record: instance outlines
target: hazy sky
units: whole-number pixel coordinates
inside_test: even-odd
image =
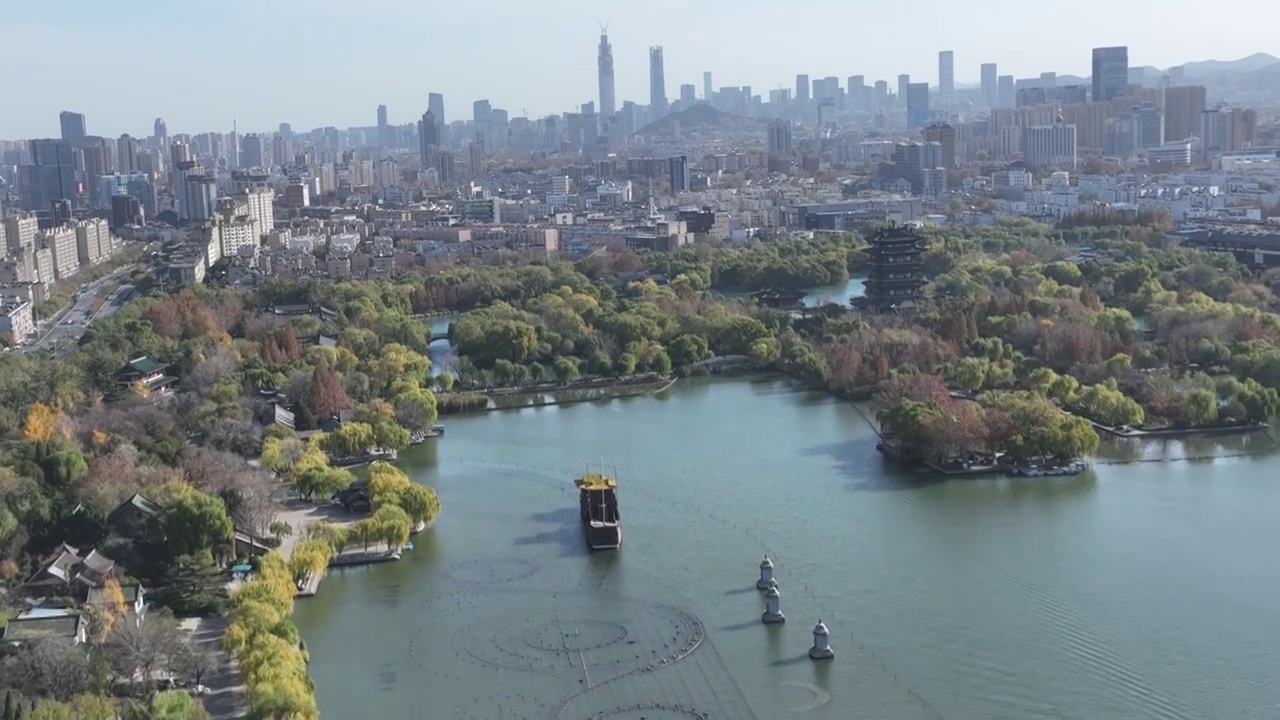
[[[1205,30],[1246,27],[1242,22],[1276,16],[1272,0],[1226,0],[1212,6],[1226,24],[1209,23],[1204,2],[1167,0],[1155,5],[1127,0],[1078,0],[1069,4],[1000,0],[966,3],[914,0],[874,3],[833,0],[641,0],[637,2],[566,0],[373,0],[369,2],[326,0],[50,0],[0,1],[0,68],[0,138],[57,137],[59,110],[85,112],[90,134],[149,136],[155,116],[165,117],[170,133],[229,130],[236,117],[242,132],[273,129],[282,121],[295,127],[373,125],[377,104],[388,104],[392,123],[410,122],[425,110],[428,92],[444,92],[447,120],[470,118],[472,101],[485,97],[515,117],[564,111],[596,97],[597,22],[608,22],[614,55],[618,99],[648,103],[648,46],[664,46],[668,97],[677,97],[682,82],[702,87],[702,71],[712,70],[715,87],[750,84],[756,93],[793,85],[796,73],[844,78],[854,74],[891,81],[902,71],[937,84],[937,50],[953,49],[957,83],[977,82],[980,62],[998,62],[1000,73],[1026,77],[1047,70],[1088,76],[1092,46],[1129,45],[1131,64],[1164,67],[1192,60],[1235,59],[1260,51],[1280,55],[1280,42],[1263,34]]]

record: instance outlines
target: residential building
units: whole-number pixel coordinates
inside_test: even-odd
[[[80,269],[80,263],[77,245],[77,237],[75,227],[67,224],[58,227],[40,231],[37,237],[37,242],[41,248],[49,250],[52,258],[54,279],[61,280],[76,275]]]
[[[1076,138],[1076,126],[1067,124],[1060,119],[1052,125],[1026,127],[1022,130],[1021,145],[1024,163],[1029,167],[1036,168],[1050,167],[1073,170],[1076,166],[1077,157]]]
[[[39,228],[38,220],[32,213],[13,213],[4,218],[4,234],[7,251],[11,254],[23,250],[34,252],[36,248],[36,238]]]
[[[1165,138],[1171,142],[1185,140],[1201,132],[1201,117],[1207,106],[1207,92],[1205,87],[1201,85],[1170,87],[1164,89]]]
[[[789,120],[779,118],[770,122],[768,130],[768,152],[772,155],[790,156],[793,148],[792,126]]]
[[[50,139],[34,139],[28,144],[32,164],[21,166],[22,205],[29,210],[47,210],[55,200],[76,198],[76,171],[72,146],[67,141]]]
[[[939,167],[946,168],[953,168],[956,163],[956,130],[952,125],[944,124],[931,124],[922,131],[923,140],[927,142],[936,142],[940,144],[941,154]]]
[[[124,174],[138,172],[138,155],[140,148],[138,141],[127,134],[123,134],[117,141],[116,164],[117,171]]]
[[[107,221],[103,219],[95,219],[77,221],[73,226],[75,231],[77,251],[79,266],[83,268],[93,267],[112,254],[112,242]]]
[[[1202,150],[1207,155],[1214,153],[1238,151],[1250,147],[1256,142],[1257,126],[1257,111],[1252,109],[1220,107],[1204,111],[1201,116],[1201,130]]]
[[[33,315],[31,302],[20,297],[8,296],[0,296],[0,333],[6,333],[15,344],[23,344],[36,330]]]

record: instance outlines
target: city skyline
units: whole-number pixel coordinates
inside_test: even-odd
[[[889,80],[903,74],[938,87],[938,51],[953,51],[956,87],[976,85],[981,63],[997,62],[1001,73],[1027,78],[1045,71],[1088,77],[1092,48],[1126,44],[1133,65],[1161,67],[1208,59],[1234,60],[1258,52],[1277,52],[1276,47],[1239,48],[1233,38],[1206,35],[1192,13],[1171,12],[1158,24],[1140,9],[1087,0],[1066,21],[1049,9],[1000,0],[977,17],[959,8],[936,8],[919,0],[900,2],[895,16],[914,22],[910,45],[897,33],[848,34],[863,14],[830,0],[806,4],[806,17],[829,17],[832,22],[778,23],[777,6],[754,0],[730,4],[711,2],[692,7],[661,0],[639,7],[598,7],[576,1],[539,12],[535,33],[516,4],[500,0],[472,3],[435,18],[416,5],[396,2],[376,17],[334,16],[346,5],[284,1],[265,6],[241,0],[227,2],[227,12],[202,15],[153,0],[131,0],[124,9],[71,0],[62,14],[49,14],[33,4],[6,9],[6,20],[25,29],[0,47],[0,62],[21,70],[6,77],[5,93],[22,97],[0,120],[0,138],[57,137],[59,111],[85,113],[90,135],[145,137],[157,116],[165,118],[171,133],[227,129],[238,116],[242,132],[269,131],[283,121],[298,127],[369,126],[373,107],[387,104],[391,124],[414,123],[427,108],[427,91],[443,93],[456,108],[483,97],[519,116],[527,108],[531,117],[560,113],[599,98],[598,60],[600,25],[607,23],[615,71],[616,101],[649,102],[648,47],[663,46],[667,97],[673,100],[681,84],[698,84],[703,72],[712,72],[720,86],[751,85],[757,94],[792,85],[796,74]],[[81,57],[51,54],[41,45],[51,36],[88,47],[101,36],[126,37],[129,30],[146,32],[149,42],[113,46],[112,73],[123,73],[131,82],[78,82],[86,73]],[[377,58],[376,64],[343,62],[325,53],[297,52],[312,43]],[[1052,41],[1008,42],[1035,27],[1054,27]],[[302,29],[302,45],[278,42],[283,28]],[[199,54],[204,47],[252,48],[247,52]],[[264,66],[273,82],[243,83],[244,75],[262,76]],[[192,82],[196,61],[208,63],[199,85]],[[407,31],[422,27],[432,42],[418,42]],[[1262,9],[1261,0],[1246,0],[1243,12]],[[707,44],[707,31],[727,41]],[[186,56],[192,64],[170,61]],[[462,62],[469,72],[453,71]],[[241,22],[251,12],[256,22]]]

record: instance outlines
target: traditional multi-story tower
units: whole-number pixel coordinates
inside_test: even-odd
[[[866,251],[871,267],[865,285],[865,295],[855,302],[860,308],[873,312],[880,313],[906,309],[915,305],[928,281],[924,274],[922,255],[926,248],[926,242],[912,227],[900,225],[891,225],[881,229],[869,239],[870,246]]]

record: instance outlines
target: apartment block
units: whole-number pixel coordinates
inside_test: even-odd
[[[80,266],[85,268],[94,266],[110,256],[113,248],[107,221],[103,219],[91,219],[77,222],[73,226],[75,231],[78,257]]]
[[[15,344],[21,344],[35,333],[35,327],[31,302],[22,298],[3,295],[0,299],[0,333],[7,333]]]
[[[50,251],[52,263],[54,280],[61,280],[76,275],[80,270],[80,261],[77,244],[77,233],[74,225],[65,225],[39,232],[37,239],[40,247]]]

